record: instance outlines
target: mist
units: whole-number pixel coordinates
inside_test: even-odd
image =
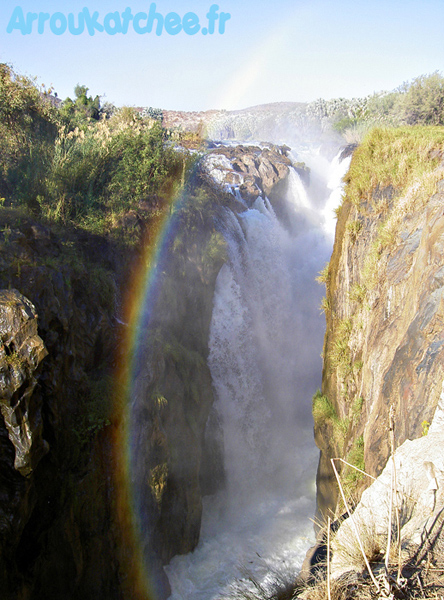
[[[205,498],[200,543],[192,554],[174,558],[166,568],[172,589],[171,600],[199,599],[208,600],[229,596],[234,582],[253,576],[266,587],[271,572],[292,576],[297,575],[307,550],[314,542],[312,519],[315,513],[315,478],[318,456],[313,437],[311,398],[321,384],[322,366],[321,356],[325,326],[324,317],[319,307],[325,290],[314,280],[331,255],[334,231],[334,208],[340,200],[341,181],[350,159],[340,161],[337,141],[334,156],[324,140],[292,146],[292,160],[305,162],[310,168],[310,183],[303,182],[292,168],[284,191],[285,219],[279,220],[267,198],[259,197],[249,209],[239,214],[226,210],[218,225],[227,242],[228,260],[217,277],[209,342],[209,364],[216,398],[211,419],[219,429],[224,461],[225,485],[223,490]]]

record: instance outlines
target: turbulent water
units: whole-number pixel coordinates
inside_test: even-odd
[[[267,588],[274,580],[296,575],[307,550],[314,540],[312,519],[315,512],[314,480],[318,456],[313,439],[310,399],[321,381],[321,357],[324,323],[319,307],[323,290],[315,281],[316,275],[330,257],[334,224],[333,209],[340,199],[340,183],[349,162],[336,159],[331,163],[319,154],[310,151],[301,158],[312,168],[310,187],[306,189],[295,170],[290,173],[287,200],[291,218],[285,226],[278,221],[268,200],[259,198],[251,208],[239,216],[227,211],[221,227],[228,245],[229,261],[221,270],[217,280],[209,344],[210,348],[209,363],[216,394],[215,409],[223,429],[224,459],[226,486],[222,492],[204,499],[203,521],[199,545],[193,553],[173,559],[166,569],[172,588],[171,600],[217,600],[228,596],[236,582],[253,578]]]

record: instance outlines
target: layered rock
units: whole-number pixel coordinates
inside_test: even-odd
[[[405,168],[407,179],[412,172],[405,165],[414,163],[421,152],[423,177],[401,190],[400,183],[378,182],[372,172],[380,163],[367,167],[360,149],[356,150],[353,159],[355,177],[362,176],[368,183],[356,182],[356,196],[347,195],[339,213],[334,249],[328,269],[323,275],[327,285],[325,305],[327,327],[324,347],[323,400],[318,400],[319,417],[315,423],[315,435],[321,454],[317,478],[319,512],[335,511],[338,489],[330,464],[330,457],[341,457],[360,466],[373,476],[378,476],[386,464],[390,451],[388,428],[389,408],[393,407],[395,416],[396,448],[406,440],[420,437],[432,418],[440,394],[444,371],[444,280],[443,276],[444,248],[443,190],[441,154],[431,151],[427,139],[414,159],[408,158],[410,134],[401,133],[388,152],[399,153],[399,169]],[[342,464],[342,478],[357,498],[369,481]],[[376,145],[368,142],[368,159],[387,150],[382,145],[393,143],[378,132]],[[348,185],[353,186],[353,174],[348,176]]]
[[[0,403],[4,424],[8,432],[8,436],[15,449],[14,468],[22,475],[29,476],[42,457],[48,450],[48,443],[42,438],[42,402],[32,397],[37,381],[36,376],[40,363],[48,353],[37,331],[37,314],[31,302],[15,290],[0,290]]]

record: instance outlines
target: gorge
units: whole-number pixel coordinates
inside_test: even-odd
[[[40,599],[45,597],[172,600],[225,598],[238,593],[232,586],[257,584],[270,596],[277,580],[294,580],[315,537],[311,518],[334,513],[339,503],[329,459],[338,456],[378,477],[391,454],[386,425],[391,405],[395,413],[395,445],[426,435],[442,389],[442,198],[444,142],[441,128],[374,129],[359,145],[348,146],[321,121],[315,126],[302,105],[291,104],[218,115],[208,126],[209,145],[188,171],[184,149],[174,148],[181,160],[171,164],[181,191],[171,201],[154,194],[144,196],[111,223],[121,237],[86,232],[79,226],[54,227],[33,213],[26,215],[9,206],[1,211],[0,281],[2,421],[0,428],[0,584],[6,598]],[[345,467],[340,470],[348,492],[357,502],[369,483]],[[315,280],[319,272],[327,294]]]
[[[312,368],[316,365],[315,348],[319,349],[322,326],[316,331],[314,316],[320,303],[312,281],[330,252],[324,238],[332,226],[321,220],[326,207],[333,207],[340,181],[349,162],[329,157],[338,169],[336,183],[328,182],[325,158],[300,149],[297,158],[310,167],[311,186],[306,190],[297,172],[291,167],[286,181],[288,202],[282,206],[282,186],[269,190],[270,203],[262,196],[263,180],[255,191],[251,156],[242,158],[242,153],[260,153],[261,144],[234,151],[232,142],[226,151],[221,144],[210,162],[209,171],[218,182],[234,190],[235,204],[225,208],[216,219],[218,231],[224,234],[228,257],[217,278],[213,315],[209,332],[208,362],[216,398],[209,416],[216,447],[206,438],[213,451],[213,474],[225,472],[225,490],[209,486],[211,496],[204,499],[200,542],[192,554],[173,558],[166,569],[172,588],[172,598],[215,598],[235,593],[232,581],[255,581],[264,594],[270,593],[277,580],[298,570],[312,535],[309,527],[297,525],[310,519],[310,474],[299,468],[317,459],[303,435],[311,425],[306,402],[320,382]],[[328,285],[324,308],[327,314],[322,391],[314,399],[315,435],[322,454],[317,477],[318,515],[324,515],[336,508],[338,490],[328,465],[330,457],[339,456],[377,476],[389,456],[381,444],[388,419],[375,410],[374,423],[367,422],[366,396],[388,409],[390,403],[365,390],[366,360],[353,336],[374,335],[377,372],[390,370],[378,345],[383,326],[366,323],[380,314],[391,328],[390,316],[394,314],[390,300],[381,314],[362,300],[367,297],[377,307],[379,297],[361,277],[377,278],[375,263],[384,257],[385,232],[390,230],[390,254],[399,242],[397,227],[411,219],[424,218],[423,207],[439,206],[439,196],[433,195],[440,178],[440,130],[431,142],[423,141],[421,132],[415,140],[413,165],[399,167],[410,150],[409,132],[397,132],[403,143],[379,136],[382,157],[359,162],[367,146],[357,149],[355,163],[370,180],[367,189],[358,180],[359,173],[350,169],[346,197],[338,211],[339,219],[333,258],[320,277]],[[431,377],[436,390],[425,403],[425,390],[414,385],[422,406],[410,411],[406,408],[394,411],[398,420],[396,446],[409,436],[420,436],[419,424],[431,421],[441,388],[440,374]],[[440,346],[439,325],[425,350],[417,350],[417,332],[411,338],[420,363],[433,370]],[[350,492],[358,499],[367,482],[344,468],[342,474]],[[336,260],[348,260],[357,239],[363,240],[363,266],[355,259],[350,266],[338,268]],[[362,208],[355,198],[351,218],[347,202],[356,184]],[[244,200],[239,190],[251,176],[248,198]],[[312,250],[305,275],[301,262],[308,247]],[[407,328],[414,327],[415,311],[407,311]],[[344,284],[349,286],[339,302],[335,290]],[[340,316],[347,304],[352,302],[350,316]],[[354,268],[362,279],[349,280]],[[285,158],[289,148],[281,147],[277,151]],[[379,180],[371,169],[382,169]],[[319,399],[329,410],[318,410]],[[399,250],[400,261],[402,266],[406,254]],[[369,209],[372,199],[382,204]],[[221,447],[224,453],[224,470],[220,460]],[[394,156],[394,168],[387,157]],[[391,349],[397,353],[397,341]]]
[[[231,143],[210,151],[204,162],[205,172],[231,192],[237,200],[236,206],[226,207],[216,215],[216,228],[225,240],[227,259],[217,276],[208,341],[208,364],[215,396],[208,423],[198,435],[205,435],[202,463],[210,446],[218,457],[212,471],[222,472],[223,485],[203,501],[201,541],[192,555],[174,558],[166,569],[172,586],[172,598],[213,598],[229,593],[229,585],[246,570],[266,577],[267,570],[288,570],[288,576],[300,567],[307,548],[313,538],[311,519],[314,513],[314,474],[318,455],[312,441],[311,397],[320,383],[323,318],[319,308],[322,291],[314,279],[331,253],[331,223],[325,219],[324,211],[340,188],[349,160],[323,157],[318,147],[304,147],[290,155],[290,148],[266,145],[244,146]],[[139,453],[138,479],[146,481],[157,466],[147,468],[146,453]],[[201,508],[189,499],[182,503],[182,525]],[[165,425],[173,391],[170,383],[161,394],[169,403],[163,409]],[[137,418],[136,435],[143,436],[150,429]],[[178,437],[177,414],[167,435]],[[165,460],[170,480],[175,477],[171,460],[167,455]],[[169,492],[166,481],[159,509],[162,513],[162,502],[171,507],[165,499]],[[192,450],[195,467],[199,468],[198,449]],[[180,343],[189,346],[189,335],[180,337]],[[186,453],[190,453],[193,442],[188,438]],[[158,380],[150,384],[150,389],[160,385]],[[150,393],[145,390],[140,396],[144,400]],[[250,190],[242,195],[250,179]],[[277,218],[273,206],[281,215],[281,221]],[[262,190],[267,187],[270,201]],[[268,172],[276,178],[272,184]]]

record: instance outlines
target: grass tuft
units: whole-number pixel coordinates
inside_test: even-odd
[[[329,276],[329,263],[327,263],[319,273],[316,279],[317,282],[323,285],[327,285]]]

